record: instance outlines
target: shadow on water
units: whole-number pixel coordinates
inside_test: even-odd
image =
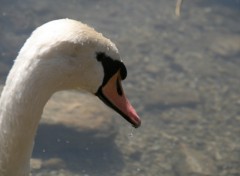
[[[47,160],[51,158],[58,158],[64,161],[64,167],[74,172],[84,172],[93,175],[97,174],[98,175],[115,173],[121,170],[124,166],[122,155],[115,143],[112,137],[106,138],[98,137],[95,131],[79,132],[73,129],[66,127],[62,125],[56,125],[40,124],[36,137],[34,150],[33,153],[33,158],[39,158],[43,160]]]

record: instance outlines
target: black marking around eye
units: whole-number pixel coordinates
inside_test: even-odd
[[[127,71],[125,66],[122,61],[116,60],[115,60],[105,54],[106,53],[101,52],[97,52],[96,55],[97,60],[102,63],[104,71],[104,77],[102,85],[103,87],[111,77],[120,69],[121,79],[124,80],[127,76]]]

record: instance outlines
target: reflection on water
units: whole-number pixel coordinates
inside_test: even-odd
[[[110,127],[98,136],[99,129],[78,131],[63,125],[42,123],[37,136],[33,157],[37,159],[33,171],[37,175],[92,175],[147,176],[208,175],[231,176],[240,175],[240,127],[240,113],[239,109],[240,99],[240,81],[240,25],[239,21],[240,9],[240,0],[232,0],[184,1],[180,18],[174,17],[175,1],[162,0],[144,1],[145,0],[131,1],[78,1],[74,0],[66,1],[38,1],[28,0],[11,2],[6,0],[2,0],[0,8],[0,55],[0,78],[3,82],[21,46],[34,28],[50,20],[61,18],[74,18],[95,27],[99,31],[116,43],[128,68],[128,77],[124,84],[127,93],[141,115],[143,122],[141,128],[133,131],[116,113],[112,118],[115,125]],[[57,107],[58,102],[49,110],[56,114],[60,111]],[[65,100],[69,99],[69,95],[65,94]],[[107,135],[110,130],[112,135]]]

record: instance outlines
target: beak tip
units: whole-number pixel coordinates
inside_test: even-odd
[[[135,128],[139,128],[141,125],[141,121],[139,117],[138,119],[135,120],[137,121],[132,122],[132,126]]]
[[[139,128],[141,125],[141,123],[137,124],[134,124],[133,127],[135,128]]]

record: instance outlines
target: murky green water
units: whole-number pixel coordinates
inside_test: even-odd
[[[175,1],[163,0],[119,0],[113,1],[105,0],[101,1],[93,0],[88,1],[80,0],[35,1],[31,0],[16,1],[1,0],[0,13],[0,78],[3,83],[16,55],[29,34],[38,26],[50,20],[61,18],[71,18],[79,20],[92,26],[116,43],[128,68],[128,77],[124,84],[127,93],[132,102],[136,107],[142,118],[142,125],[140,129],[134,130],[122,119],[115,113],[116,133],[107,139],[86,138],[86,134],[77,132],[71,129],[65,129],[67,135],[61,136],[66,144],[61,144],[63,148],[70,145],[66,150],[53,151],[49,152],[49,146],[56,145],[60,145],[58,139],[49,141],[50,145],[42,144],[38,141],[45,140],[44,131],[53,133],[61,131],[63,127],[55,127],[41,126],[33,157],[41,159],[45,161],[49,158],[60,158],[61,162],[55,161],[33,170],[34,175],[46,175],[117,176],[206,176],[240,176],[240,170],[240,47],[240,0],[206,0],[184,1],[181,17],[177,18],[174,14],[175,6]],[[77,141],[82,141],[80,145]]]

